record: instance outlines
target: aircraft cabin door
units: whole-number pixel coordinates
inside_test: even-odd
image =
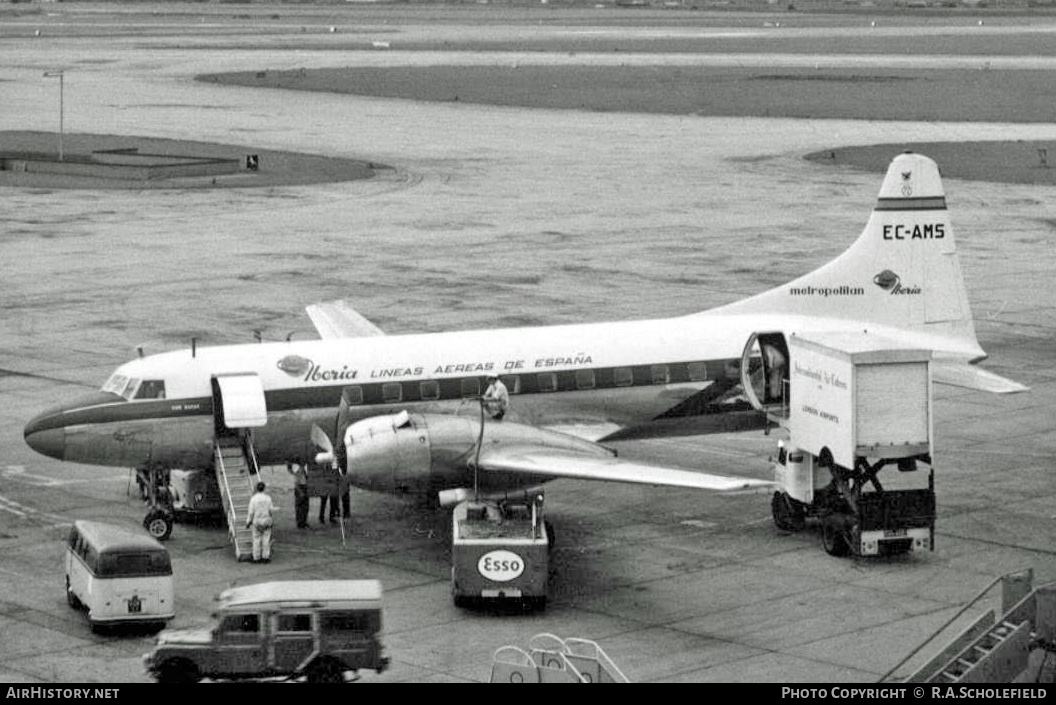
[[[212,386],[215,432],[218,437],[225,436],[238,435],[241,429],[264,426],[267,422],[267,410],[262,382],[256,373],[234,373],[213,376]]]
[[[789,410],[789,351],[783,332],[758,332],[751,335],[742,354],[741,366],[742,384],[745,393],[753,407],[776,419],[787,419]],[[755,358],[760,362],[753,365]]]

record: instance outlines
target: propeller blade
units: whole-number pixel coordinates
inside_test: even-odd
[[[313,443],[327,453],[333,453],[333,445],[329,437],[317,424],[313,424],[310,431],[310,437]]]

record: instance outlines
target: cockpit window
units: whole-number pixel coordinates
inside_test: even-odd
[[[140,388],[141,380],[137,378],[130,378],[124,375],[115,373],[109,379],[103,387],[103,391],[117,394],[128,400],[135,398],[146,398],[138,396],[136,391]],[[164,390],[164,384],[159,381],[154,382],[161,385],[162,397]],[[156,394],[155,396],[149,398],[158,398]]]
[[[134,398],[135,392],[140,383],[140,379],[130,378],[127,383],[124,389],[120,394],[127,400]]]
[[[136,399],[165,399],[165,384],[164,380],[144,380],[140,386],[135,396]]]
[[[103,386],[102,391],[117,394],[121,394],[128,382],[128,378],[124,375],[114,373]]]

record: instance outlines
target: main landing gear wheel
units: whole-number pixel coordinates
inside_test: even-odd
[[[143,522],[144,527],[151,536],[159,541],[167,540],[171,535],[173,528],[174,519],[171,513],[156,509],[149,512],[146,516]]]
[[[826,517],[822,519],[822,538],[824,548],[829,555],[840,557],[848,555],[850,551],[845,535],[837,520],[832,517]]]
[[[773,494],[771,505],[773,521],[777,528],[784,531],[796,532],[802,530],[805,525],[805,515],[801,506],[784,492],[778,491]]]

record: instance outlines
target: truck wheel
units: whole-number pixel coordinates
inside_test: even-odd
[[[160,510],[152,510],[146,516],[143,522],[144,527],[151,536],[159,541],[167,540],[171,535],[173,527],[173,519],[170,513]]]
[[[199,679],[198,669],[195,664],[185,659],[171,659],[160,666],[155,676],[157,683],[196,683]]]
[[[549,520],[544,520],[544,525],[547,533],[548,549],[552,551],[554,547],[556,541],[556,537],[553,526]]]
[[[841,528],[838,526],[838,522],[833,517],[827,517],[822,520],[822,535],[823,545],[827,553],[833,556],[840,557],[848,555],[849,551],[849,546]]]
[[[776,491],[773,496],[771,505],[774,524],[779,530],[794,532],[802,530],[805,525],[805,516],[802,508],[784,492]]]
[[[307,671],[307,681],[310,683],[340,683],[344,682],[343,673],[338,664],[329,659],[323,659],[313,664]]]

